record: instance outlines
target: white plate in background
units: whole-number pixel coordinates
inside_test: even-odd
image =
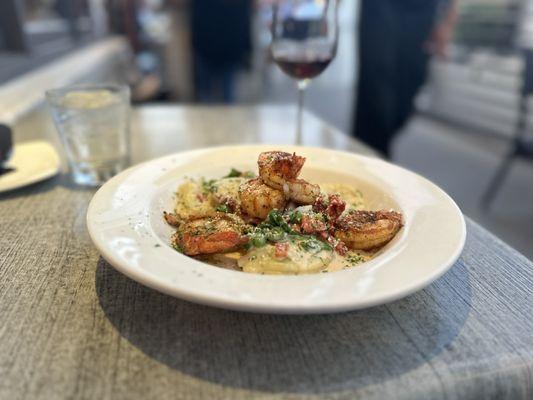
[[[15,169],[13,171],[0,175],[0,193],[26,186],[50,178],[58,173],[61,165],[59,157],[56,151],[48,142],[42,141],[34,141],[30,142],[24,142],[15,144],[13,148],[13,155],[3,167]]]
[[[466,233],[463,215],[452,199],[433,183],[412,172],[381,160],[344,152],[315,148],[287,146],[258,145],[210,148],[178,153],[135,166],[117,175],[100,188],[89,205],[87,220],[90,236],[103,257],[118,270],[136,281],[173,296],[208,305],[237,310],[272,313],[292,313],[296,314],[338,312],[369,307],[399,299],[424,287],[442,275],[457,259],[464,245]],[[183,176],[223,177],[231,167],[255,170],[258,153],[270,150],[293,151],[307,158],[301,176],[315,183],[338,182],[349,183],[361,189],[371,209],[392,208],[403,213],[405,225],[391,242],[384,247],[374,259],[355,267],[336,272],[304,275],[262,275],[229,270],[206,264],[176,252],[169,244],[173,229],[163,222],[162,211],[173,211],[173,193]]]

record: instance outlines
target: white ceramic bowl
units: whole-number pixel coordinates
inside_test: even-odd
[[[414,173],[378,159],[342,152],[317,148],[257,145],[210,148],[180,153],[161,158],[132,167],[111,179],[95,194],[88,209],[87,220],[90,236],[103,257],[118,270],[134,280],[165,293],[194,302],[230,309],[271,313],[323,313],[365,308],[395,300],[421,289],[442,275],[457,259],[463,247],[466,233],[464,219],[458,207],[448,195],[434,184]],[[307,158],[301,176],[315,183],[338,182],[351,184],[361,189],[371,209],[392,208],[403,213],[405,225],[391,242],[372,260],[355,267],[336,272],[293,276],[272,276],[239,272],[208,265],[178,253],[169,246],[172,229],[163,221],[162,212],[173,210],[173,193],[184,176],[223,177],[231,167],[255,170],[258,153],[268,150],[282,150],[296,153]]]

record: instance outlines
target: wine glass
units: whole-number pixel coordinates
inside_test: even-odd
[[[270,49],[272,57],[282,71],[297,80],[298,94],[298,108],[296,138],[296,144],[301,144],[302,138],[302,113],[305,90],[312,79],[324,71],[336,54],[338,38],[338,19],[337,15],[338,5],[338,0],[275,0],[273,5],[272,38]]]

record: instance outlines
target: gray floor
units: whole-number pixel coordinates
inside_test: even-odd
[[[394,145],[393,161],[420,173],[438,184],[454,198],[464,213],[491,231],[531,259],[533,258],[533,162],[522,160],[516,161],[490,209],[486,212],[479,207],[480,198],[487,186],[489,181],[507,149],[508,141],[488,137],[482,133],[457,128],[426,117],[416,116],[404,130]]]

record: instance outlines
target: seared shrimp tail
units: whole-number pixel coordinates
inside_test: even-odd
[[[287,180],[292,180],[297,178],[305,162],[305,158],[294,154],[278,151],[261,152],[258,158],[259,175],[266,184],[276,189],[282,190],[284,185]]]
[[[287,198],[301,204],[313,204],[320,193],[320,187],[310,183],[302,179],[297,178],[305,162],[305,158],[291,153],[275,151],[261,153],[258,159],[259,173],[260,177],[265,184],[275,189],[282,190]]]
[[[181,221],[177,215],[173,213],[169,213],[165,211],[164,210],[163,214],[165,221],[170,225],[178,228],[181,223]]]

